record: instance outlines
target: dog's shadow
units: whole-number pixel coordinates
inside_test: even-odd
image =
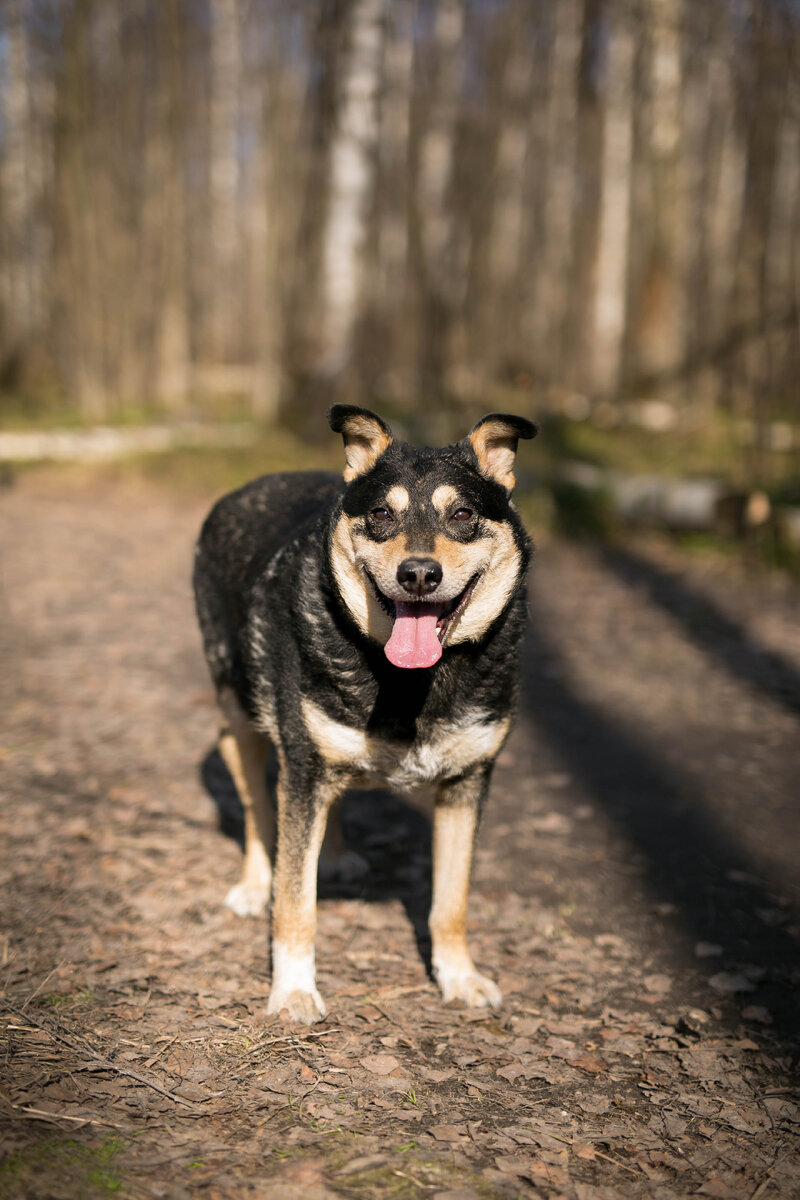
[[[372,903],[400,899],[413,930],[421,960],[431,975],[431,948],[428,926],[431,898],[431,824],[425,814],[389,791],[373,789],[366,791],[349,790],[344,795],[341,807],[341,825],[346,848],[360,856],[367,865],[367,871],[354,879],[319,876],[318,895],[320,899],[360,898]],[[234,782],[218,750],[214,748],[207,753],[200,767],[201,780],[216,808],[221,832],[234,840],[244,850],[244,822],[242,805]],[[274,801],[278,765],[272,754],[267,771],[268,788]]]

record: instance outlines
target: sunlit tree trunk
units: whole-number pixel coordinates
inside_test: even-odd
[[[569,309],[565,326],[565,380],[571,386],[586,389],[592,386],[592,337],[598,252],[599,248],[604,135],[604,113],[602,87],[605,77],[605,50],[608,40],[607,24],[609,0],[583,0],[580,50],[578,68],[576,127],[571,260],[572,268],[569,279]]]
[[[181,29],[177,0],[161,0],[158,12],[160,57],[165,69],[166,79],[161,83],[156,126],[151,135],[158,142],[162,181],[160,204],[161,216],[159,270],[154,282],[157,288],[155,300],[160,310],[155,336],[155,393],[170,408],[180,407],[187,399],[190,388],[190,340],[186,275],[184,186],[182,164],[182,134],[185,124],[181,54]]]
[[[210,279],[208,346],[203,348],[207,357],[214,361],[225,361],[236,354],[240,307],[237,280],[240,244],[237,209],[240,179],[239,138],[241,55],[239,0],[210,0],[211,32],[210,159],[209,168],[210,188],[211,258],[213,273]]]
[[[349,24],[336,125],[331,145],[329,197],[321,264],[320,352],[316,366],[316,372],[330,378],[341,372],[350,360],[364,277],[363,253],[375,178],[375,156],[378,127],[378,102],[383,42],[383,0],[353,0]]]
[[[608,53],[601,181],[601,201],[593,319],[593,349],[592,390],[604,394],[613,393],[619,385],[626,311],[631,176],[633,35],[624,17],[613,26]]]
[[[374,266],[372,292],[376,313],[376,322],[366,322],[365,332],[372,344],[368,375],[373,376],[377,389],[401,396],[411,393],[411,374],[409,367],[413,354],[408,280],[409,248],[409,194],[411,115],[414,51],[413,26],[417,0],[395,0],[386,10],[387,27],[385,37],[383,80],[380,102],[380,132],[378,142],[378,195],[374,216]],[[375,355],[383,355],[383,362],[375,361]]]
[[[48,272],[50,267],[51,232],[46,223],[43,207],[52,182],[52,80],[33,66],[25,0],[8,0],[0,29],[5,35],[5,57],[0,78],[0,126],[3,132],[0,153],[0,200],[3,215],[2,246],[3,269],[0,273],[2,304],[2,345],[0,351],[17,358],[19,367],[34,348],[34,339],[43,332],[49,300]]]
[[[465,264],[455,226],[452,201],[458,109],[461,81],[461,58],[464,33],[464,14],[462,0],[439,0],[429,50],[431,66],[430,105],[420,137],[414,207],[420,294],[420,378],[424,391],[440,397],[445,392],[451,328],[456,308],[463,295],[465,279]]]
[[[682,0],[652,0],[648,29],[649,90],[650,94],[650,237],[647,245],[637,344],[639,368],[646,375],[654,375],[676,368],[682,358],[684,346],[683,327],[684,299],[681,294],[686,234],[685,173],[681,102],[684,86],[681,62],[681,24]]]

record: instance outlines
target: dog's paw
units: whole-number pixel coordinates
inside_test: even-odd
[[[326,1014],[326,1007],[317,990],[307,991],[297,989],[287,992],[280,990],[273,989],[270,995],[267,1008],[267,1014],[271,1016],[278,1016],[285,1020],[310,1025],[323,1019]]]
[[[270,896],[270,889],[262,884],[253,884],[241,882],[230,889],[225,899],[225,904],[237,915],[241,917],[254,916],[262,916],[268,908]]]
[[[460,1001],[472,1008],[488,1007],[495,1008],[499,1007],[502,1001],[502,995],[498,987],[492,980],[476,971],[465,973],[450,973],[446,970],[440,969],[435,973],[445,1003],[452,1001]]]

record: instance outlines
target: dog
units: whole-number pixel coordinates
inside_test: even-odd
[[[526,577],[531,545],[511,500],[518,440],[535,437],[538,426],[519,415],[490,414],[478,422],[461,442],[437,449],[397,442],[381,417],[364,408],[337,404],[328,413],[329,426],[344,438],[345,473],[299,472],[264,476],[219,500],[205,521],[196,550],[194,588],[203,642],[223,719],[219,747],[244,805],[245,853],[242,879],[227,895],[227,903],[238,915],[260,915],[272,900],[272,980],[267,1012],[311,1025],[327,1012],[316,986],[314,949],[318,863],[328,816],[344,790],[378,776],[394,789],[434,784],[432,902],[429,920],[433,974],[444,998],[475,1007],[500,1005],[497,984],[476,970],[466,943],[466,910],[473,844],[496,758],[508,735],[516,699],[520,647],[526,623]],[[271,744],[278,760],[277,806],[271,805],[266,786],[266,762]]]

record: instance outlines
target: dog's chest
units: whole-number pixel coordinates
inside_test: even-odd
[[[302,703],[303,718],[310,738],[325,761],[339,768],[351,767],[354,777],[379,777],[391,787],[407,789],[459,774],[477,762],[490,760],[496,755],[508,731],[509,718],[495,719],[481,710],[468,709],[456,717],[431,722],[424,734],[412,742],[400,741],[363,731],[334,720],[312,701],[305,697]]]

